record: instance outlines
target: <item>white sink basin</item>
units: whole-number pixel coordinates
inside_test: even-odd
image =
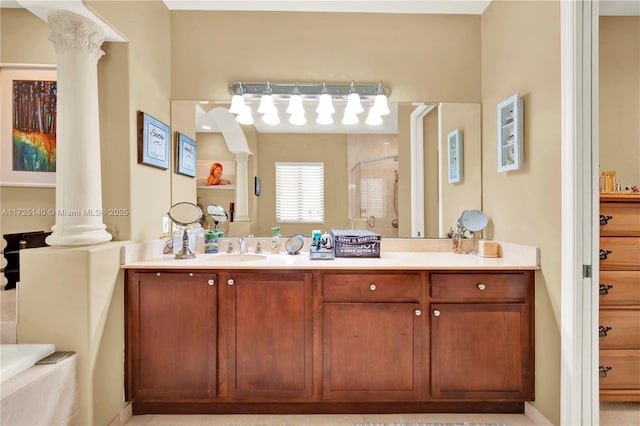
[[[265,259],[266,257],[265,255],[257,254],[248,254],[250,253],[243,254],[237,253],[239,254],[220,254],[214,255],[208,259],[208,261],[215,262],[240,262],[257,261]]]

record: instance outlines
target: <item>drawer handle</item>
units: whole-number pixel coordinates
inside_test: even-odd
[[[477,287],[480,291],[484,291],[486,289],[486,285],[483,283],[479,283],[478,285],[477,283]]]
[[[193,277],[195,275],[192,273],[193,272],[189,273],[189,277]]]
[[[228,279],[227,282],[228,285],[230,286],[234,285],[234,279]]]
[[[158,277],[162,275],[160,274],[162,273],[158,272],[156,274]]]
[[[606,337],[608,336],[608,332],[612,330],[612,327],[606,326],[599,326],[599,337]]]
[[[421,310],[417,309],[414,311],[416,316],[421,316],[422,312]]]
[[[376,286],[374,283],[371,283],[369,287],[369,288],[371,291],[375,291],[377,287]]]
[[[207,283],[209,284],[207,285],[213,286],[215,284],[215,280],[213,279],[209,279]]]
[[[607,256],[612,253],[612,250],[600,249],[599,252],[599,259],[601,260],[605,260],[609,257]]]
[[[602,215],[601,213],[600,218],[600,226],[604,226],[607,225],[609,220],[613,219],[613,216],[607,215]]]
[[[441,313],[438,309],[434,309],[433,311],[433,315],[436,317],[438,317],[442,314]]]
[[[607,377],[608,373],[612,370],[612,367],[610,366],[601,366],[603,365],[599,366],[599,377]]]
[[[607,284],[600,284],[599,289],[600,295],[608,295],[610,290],[613,288],[613,285]]]

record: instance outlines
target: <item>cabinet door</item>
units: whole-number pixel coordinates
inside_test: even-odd
[[[216,357],[217,303],[215,274],[179,272],[146,272],[138,273],[129,271],[128,275],[126,304],[127,332],[126,367],[127,399],[135,401],[176,401],[186,399],[211,399],[215,397],[216,387]]]
[[[530,337],[529,310],[527,304],[431,304],[431,396],[436,399],[482,400],[493,399],[518,400],[533,400],[533,379],[532,375],[533,351],[533,344]]]
[[[421,358],[423,321],[419,304],[409,303],[325,303],[323,310],[324,325],[323,336],[323,396],[325,400],[352,400],[363,401],[416,400],[420,398],[421,378]]]
[[[226,390],[231,398],[260,398],[275,399],[308,398],[312,391],[312,307],[311,274],[305,273],[262,272],[256,273],[241,273],[225,274],[224,285],[225,311],[221,318],[227,353],[226,365],[227,377]]]

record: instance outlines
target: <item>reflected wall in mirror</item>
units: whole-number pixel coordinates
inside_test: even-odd
[[[329,134],[304,126],[287,126],[287,130],[252,126],[242,126],[252,153],[249,159],[249,182],[257,175],[261,181],[261,196],[255,196],[253,188],[249,188],[249,213],[251,220],[239,233],[265,237],[270,236],[272,227],[278,225],[285,236],[294,234],[311,235],[311,229],[369,229],[385,237],[410,237],[413,203],[411,193],[412,178],[411,163],[411,114],[415,107],[413,102],[392,103],[392,108],[397,114],[397,123],[382,133],[377,133],[370,128],[349,128],[348,133],[342,133],[334,127]],[[454,227],[460,212],[467,209],[481,209],[480,138],[480,105],[476,103],[442,103],[437,105],[422,119],[423,133],[421,150],[424,168],[424,192],[421,197],[424,204],[424,229],[420,237],[444,237],[450,227]],[[325,223],[298,224],[276,223],[275,162],[315,162],[325,163]],[[203,103],[195,101],[197,128],[198,158],[214,158],[226,161],[234,161],[234,156],[228,149],[223,136],[216,131],[215,123],[207,121],[207,113],[215,107],[228,107],[228,101]],[[446,135],[457,127],[464,133],[465,149],[464,179],[454,184],[448,184],[446,176]],[[234,201],[236,189],[214,188],[197,188],[198,202],[204,205],[214,203],[225,207]],[[234,224],[228,223],[221,227],[229,235],[233,234]]]

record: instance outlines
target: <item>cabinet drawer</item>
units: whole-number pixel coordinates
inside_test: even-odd
[[[640,388],[640,350],[601,350],[599,366],[600,376],[599,380],[601,389],[636,389]]]
[[[600,236],[640,236],[640,203],[601,203],[600,208]]]
[[[599,314],[599,336],[600,348],[605,349],[640,349],[640,310],[601,310]]]
[[[636,270],[640,269],[640,237],[600,237],[600,269],[605,270]]]
[[[405,273],[377,274],[365,273],[361,274],[343,273],[331,273],[323,275],[323,294],[325,302],[417,302],[421,301],[423,279],[421,273]]]
[[[460,301],[504,300],[523,301],[528,297],[528,286],[533,275],[526,273],[474,273],[470,274],[452,273],[432,273],[430,277],[430,285],[431,297],[435,299],[454,299]]]
[[[636,271],[600,271],[599,277],[600,293],[599,299],[601,307],[607,307],[625,305],[640,305],[640,270]]]

